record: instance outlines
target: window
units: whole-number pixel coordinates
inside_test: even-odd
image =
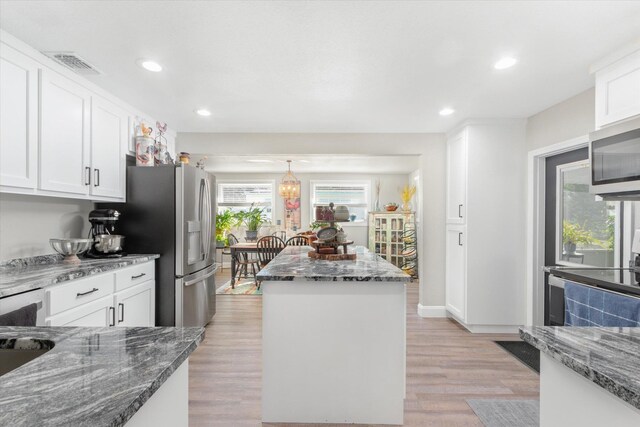
[[[600,267],[613,267],[619,264],[619,249],[618,238],[620,202],[608,202],[589,192],[590,175],[589,160],[577,162],[558,166],[557,217],[557,244],[558,264],[576,264]]]
[[[238,212],[250,208],[252,204],[255,207],[263,207],[265,216],[270,220],[272,219],[273,204],[274,196],[274,181],[265,181],[239,182],[219,181],[217,185],[217,198],[218,212],[222,212],[229,209],[234,212]]]
[[[354,225],[366,225],[366,218],[368,213],[370,198],[370,182],[362,181],[357,182],[353,181],[311,181],[311,218],[315,221],[315,208],[319,206],[327,206],[332,202],[336,205],[344,205],[348,207],[351,215],[355,215]]]

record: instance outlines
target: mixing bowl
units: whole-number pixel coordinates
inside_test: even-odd
[[[55,251],[65,257],[63,261],[65,263],[75,264],[80,263],[80,259],[76,256],[88,250],[93,242],[93,239],[83,239],[55,238],[49,240],[50,244]]]

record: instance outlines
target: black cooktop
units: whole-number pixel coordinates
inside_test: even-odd
[[[611,268],[607,269],[585,268],[555,267],[549,267],[550,274],[569,280],[619,292],[640,295],[640,270],[634,269],[617,269]]]

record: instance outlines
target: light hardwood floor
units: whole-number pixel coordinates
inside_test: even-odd
[[[418,284],[408,284],[407,289],[407,395],[405,403],[405,426],[483,426],[464,399],[470,398],[538,399],[539,379],[537,374],[511,356],[495,344],[494,340],[518,339],[516,335],[472,335],[455,322],[448,319],[423,319],[416,314],[418,299]],[[216,316],[207,327],[205,340],[190,358],[189,408],[190,412],[190,426],[261,426],[261,297],[244,295],[218,295]],[[228,280],[228,269],[215,278],[218,286]],[[279,424],[264,423],[271,427]]]

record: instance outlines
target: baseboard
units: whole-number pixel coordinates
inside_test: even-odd
[[[496,334],[518,334],[520,326],[516,325],[472,325],[462,324],[466,329],[473,333]]]
[[[472,333],[489,334],[519,334],[519,329],[522,325],[481,325],[467,324],[461,321],[452,314],[447,311],[447,317],[452,320],[459,324],[470,332]]]
[[[447,314],[445,306],[426,306],[419,303],[417,309],[417,313],[420,317],[431,318],[442,318],[447,317]]]

